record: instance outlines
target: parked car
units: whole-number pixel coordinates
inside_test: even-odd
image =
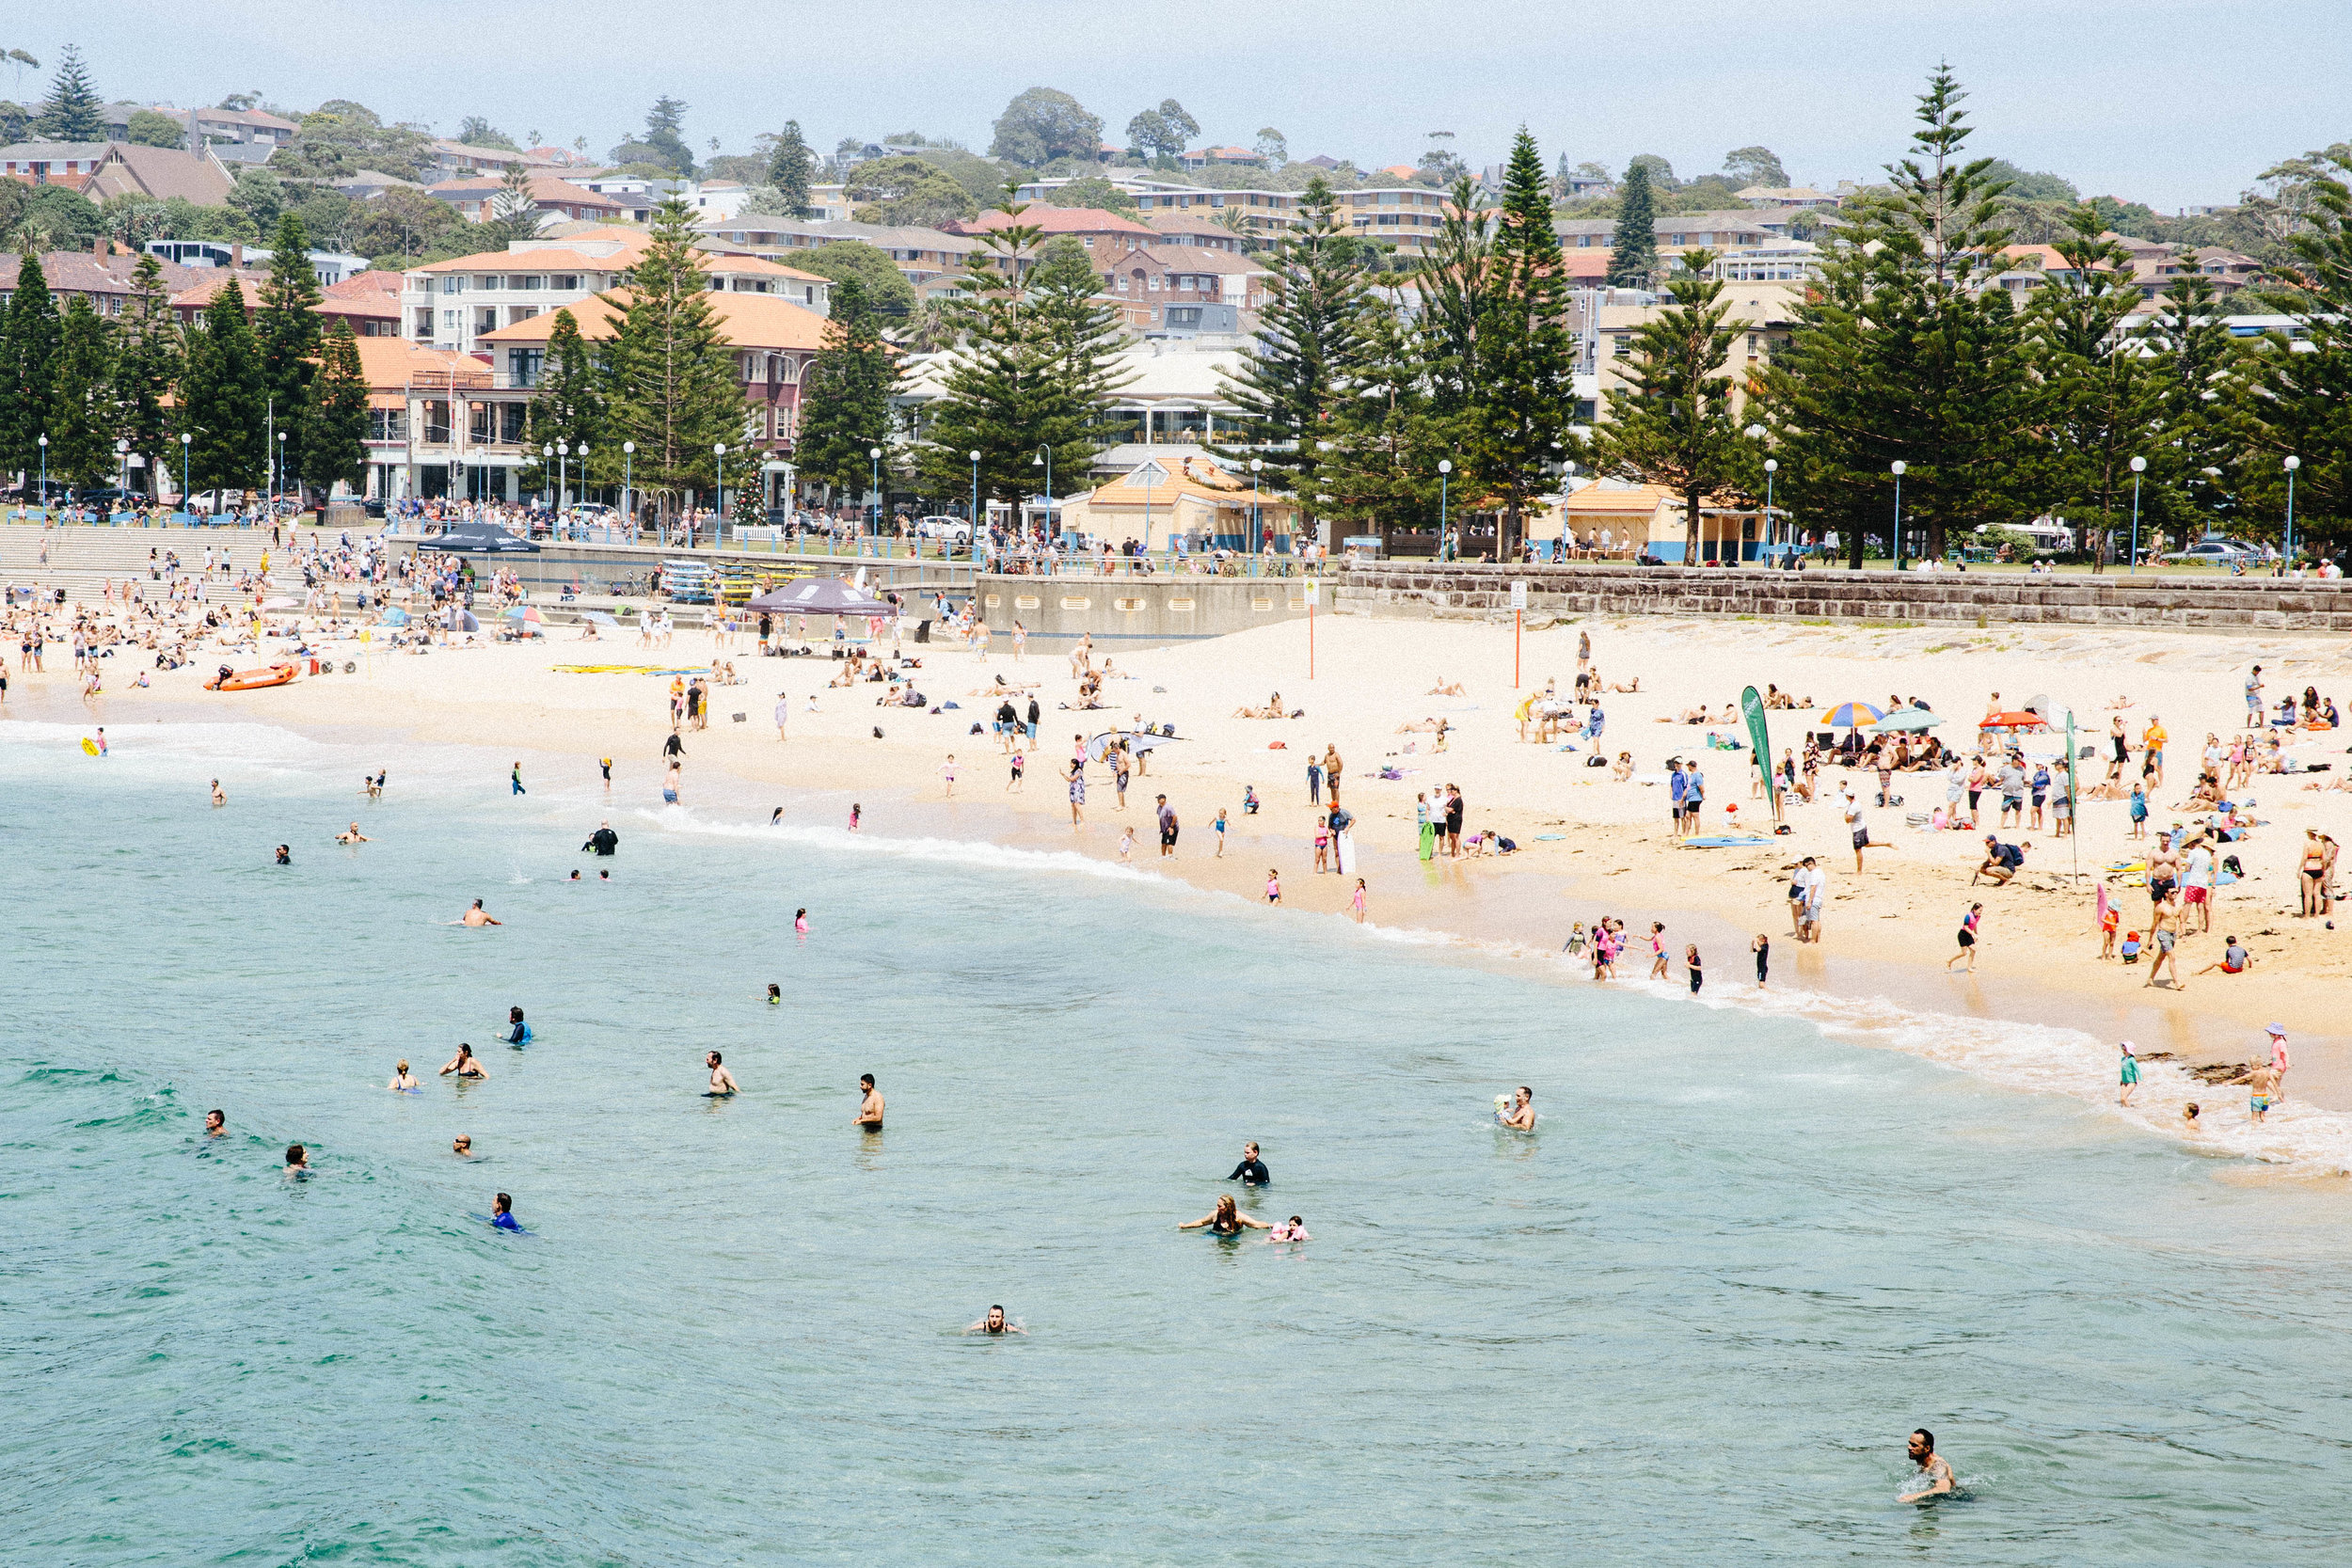
[[[918,538],[935,540],[945,539],[960,543],[968,541],[971,534],[971,525],[967,520],[943,515],[928,515],[917,520],[914,530]]]
[[[2248,546],[2224,539],[2208,539],[2197,542],[2181,550],[2170,553],[2161,558],[2173,563],[2208,564],[2226,567],[2240,561],[2249,562],[2256,558],[2256,552]]]
[[[142,503],[146,498],[139,492],[114,486],[86,488],[73,492],[71,499],[74,505],[87,505],[130,506]]]

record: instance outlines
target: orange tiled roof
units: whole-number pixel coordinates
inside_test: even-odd
[[[729,343],[748,349],[787,349],[814,351],[822,347],[826,317],[777,295],[713,291],[707,296]],[[624,287],[569,307],[584,340],[602,341],[614,336],[611,318],[625,310],[632,293]],[[478,337],[476,341],[488,345],[525,345],[545,343],[552,332],[556,311],[548,312]]]

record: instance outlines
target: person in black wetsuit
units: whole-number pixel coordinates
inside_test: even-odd
[[[503,1043],[518,1046],[530,1043],[535,1037],[525,1020],[523,1008],[513,1006],[510,1009],[509,1033],[504,1037]]]
[[[1270,1185],[1270,1173],[1260,1157],[1259,1146],[1253,1141],[1245,1144],[1244,1157],[1229,1175],[1227,1180],[1240,1180],[1245,1185]]]
[[[592,850],[599,856],[610,857],[615,853],[617,847],[617,835],[605,821],[599,827],[581,847],[583,850]]]

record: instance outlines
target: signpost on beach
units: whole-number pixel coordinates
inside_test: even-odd
[[[2080,878],[2079,865],[2079,836],[2078,830],[2079,801],[2076,773],[2076,740],[2074,716],[2070,707],[2066,716],[2066,769],[2068,812],[2070,823],[2069,837],[2073,854],[2073,880],[2078,883]]]
[[[1761,773],[1766,793],[1775,822],[1781,819],[1781,804],[1776,781],[1772,770],[1769,728],[1762,699],[1752,685],[1742,690],[1740,703],[1754,750],[1756,763]]]
[[[1521,664],[1520,653],[1523,614],[1528,603],[1528,583],[1523,580],[1516,580],[1511,585],[1511,604],[1514,613],[1514,677],[1512,688],[1515,691],[1519,688]]]

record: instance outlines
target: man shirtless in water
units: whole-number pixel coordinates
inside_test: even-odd
[[[483,900],[477,898],[461,918],[461,925],[471,927],[500,926],[503,923],[488,915],[483,906]]]
[[[1925,1429],[1917,1429],[1908,1438],[1908,1455],[1918,1468],[1922,1484],[1915,1490],[1899,1496],[1898,1501],[1909,1503],[1921,1501],[1932,1497],[1948,1494],[1955,1490],[1955,1479],[1947,1459],[1935,1452],[1933,1435]]]
[[[1514,1129],[1533,1131],[1535,1125],[1535,1114],[1532,1105],[1532,1088],[1522,1085],[1517,1092],[1515,1102],[1511,1108],[1502,1118],[1502,1125]]]
[[[706,1063],[710,1070],[708,1094],[715,1097],[731,1096],[739,1092],[739,1086],[729,1071],[723,1067],[721,1053],[713,1051],[707,1053]]]
[[[869,1073],[861,1076],[860,1085],[863,1095],[861,1107],[853,1122],[863,1131],[879,1132],[883,1125],[884,1099],[877,1088],[874,1077]]]

